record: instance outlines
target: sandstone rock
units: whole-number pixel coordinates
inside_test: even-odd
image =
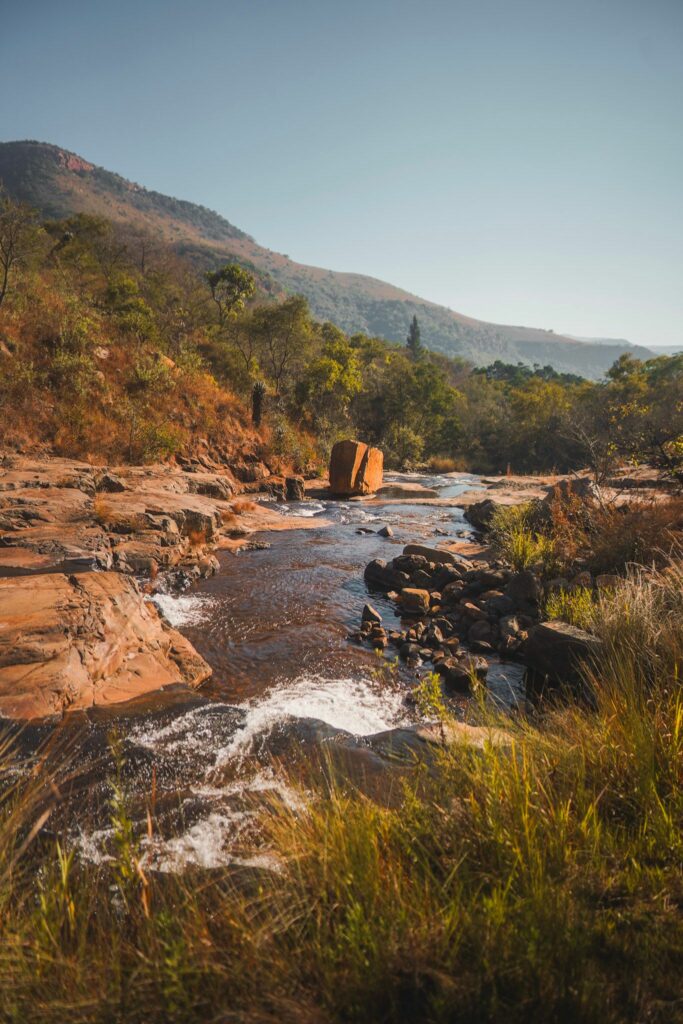
[[[115,493],[119,493],[126,490],[126,485],[121,477],[111,472],[106,471],[95,478],[95,488],[97,492]]]
[[[403,610],[409,614],[425,614],[429,611],[430,605],[430,596],[429,591],[422,589],[407,587],[402,590],[401,595],[401,602]]]
[[[377,531],[378,535],[386,538],[390,538],[394,536],[394,532],[391,526],[385,525]]]
[[[332,450],[329,471],[331,493],[342,497],[354,495],[367,495],[377,490],[382,485],[383,457],[381,450],[353,440],[344,440],[336,443]]]
[[[133,579],[105,571],[68,576],[60,573],[0,580],[0,714],[9,718],[32,719],[58,714],[65,710],[119,702],[168,685],[181,683],[195,687],[209,677],[211,670],[186,639],[162,620],[155,606],[144,599]]]
[[[436,670],[442,677],[447,688],[460,692],[466,693],[470,691],[473,677],[481,682],[485,681],[488,670],[488,664],[484,658],[474,655],[469,655],[461,659],[450,657],[441,660],[436,666]]]
[[[552,487],[543,501],[544,505],[551,505],[555,502],[559,501],[564,504],[568,503],[573,496],[583,501],[591,503],[599,503],[602,499],[600,488],[588,477],[576,477],[561,480]]]
[[[515,574],[511,577],[506,589],[507,596],[514,602],[515,606],[524,608],[537,605],[540,595],[540,587],[538,579],[533,573],[528,570],[524,570]]]

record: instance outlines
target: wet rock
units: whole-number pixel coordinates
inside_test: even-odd
[[[489,642],[492,638],[492,629],[490,623],[484,620],[480,620],[472,625],[468,631],[468,639],[470,643],[485,641]]]
[[[386,538],[390,538],[394,536],[394,532],[391,526],[385,525],[377,531],[379,536]]]
[[[363,609],[361,618],[363,622],[377,623],[378,624],[382,622],[382,617],[372,605],[366,603]]]
[[[344,440],[336,443],[333,447],[330,460],[329,475],[331,493],[340,497],[371,494],[382,485],[383,467],[383,455],[380,449],[370,447],[362,442],[350,440]]]
[[[409,576],[388,565],[383,559],[373,559],[366,567],[364,571],[364,579],[369,586],[381,590],[390,590],[394,589],[400,591],[409,581]]]

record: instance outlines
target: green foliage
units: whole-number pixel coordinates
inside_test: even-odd
[[[556,546],[553,539],[538,528],[537,519],[538,514],[532,502],[518,505],[500,506],[494,511],[489,534],[491,543],[498,556],[517,571],[538,567],[544,575],[550,575],[559,567]]]
[[[410,354],[412,359],[417,359],[421,357],[424,351],[421,339],[419,324],[416,316],[413,316],[406,341],[406,345]]]
[[[255,281],[253,275],[234,262],[206,274],[206,279],[208,283],[213,301],[216,307],[219,327],[224,327],[228,320],[243,308],[246,301],[252,297],[255,291]]]
[[[592,591],[588,588],[577,586],[570,589],[562,588],[551,593],[546,597],[543,608],[546,619],[559,619],[587,631],[591,630],[595,617],[596,609]]]

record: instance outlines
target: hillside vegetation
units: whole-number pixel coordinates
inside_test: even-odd
[[[341,273],[303,265],[256,243],[250,236],[207,208],[148,190],[56,146],[35,142],[0,143],[0,179],[13,197],[38,209],[43,217],[61,219],[80,213],[100,216],[144,230],[173,246],[175,252],[191,259],[203,271],[221,262],[236,261],[256,274],[263,290],[273,294],[305,296],[316,319],[331,321],[351,335],[359,332],[402,343],[406,324],[416,315],[422,324],[426,346],[432,350],[482,366],[497,359],[509,362],[552,364],[556,370],[599,378],[622,352],[647,360],[653,353],[626,343],[614,345],[599,341],[588,345],[549,330],[486,323],[426,301],[382,281],[352,273]]]
[[[660,357],[643,363],[623,355],[602,384],[544,369],[496,363],[483,370],[429,351],[415,317],[408,344],[395,345],[365,334],[348,335],[330,322],[316,321],[304,296],[273,298],[248,271],[236,264],[217,264],[207,273],[141,228],[83,214],[42,223],[36,213],[4,196],[0,205],[0,271],[6,270],[0,301],[0,404],[4,442],[20,448],[44,444],[57,453],[103,460],[146,461],[178,455],[201,439],[212,445],[239,444],[253,427],[271,451],[312,474],[325,466],[331,445],[341,436],[355,436],[384,448],[389,466],[404,468],[432,460],[435,467],[495,471],[569,470],[589,463],[598,478],[609,473],[618,457],[646,461],[679,479],[683,447],[683,357]]]

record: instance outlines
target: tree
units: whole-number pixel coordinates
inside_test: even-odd
[[[414,315],[410,325],[409,333],[406,341],[407,347],[413,359],[417,359],[422,356],[424,349],[421,342],[420,331],[417,317]]]
[[[226,324],[237,312],[243,308],[246,301],[254,295],[255,289],[254,276],[237,264],[233,263],[206,274],[206,278],[211,292],[211,296],[217,308],[218,326],[222,329]]]
[[[254,324],[259,338],[263,363],[275,387],[275,398],[280,397],[285,380],[290,376],[296,359],[303,361],[311,340],[311,324],[307,300],[302,296],[294,296],[277,305],[260,307],[254,314]]]
[[[37,232],[36,216],[34,211],[27,206],[13,202],[6,193],[0,191],[0,306],[7,295],[13,273],[25,262],[35,247]]]

